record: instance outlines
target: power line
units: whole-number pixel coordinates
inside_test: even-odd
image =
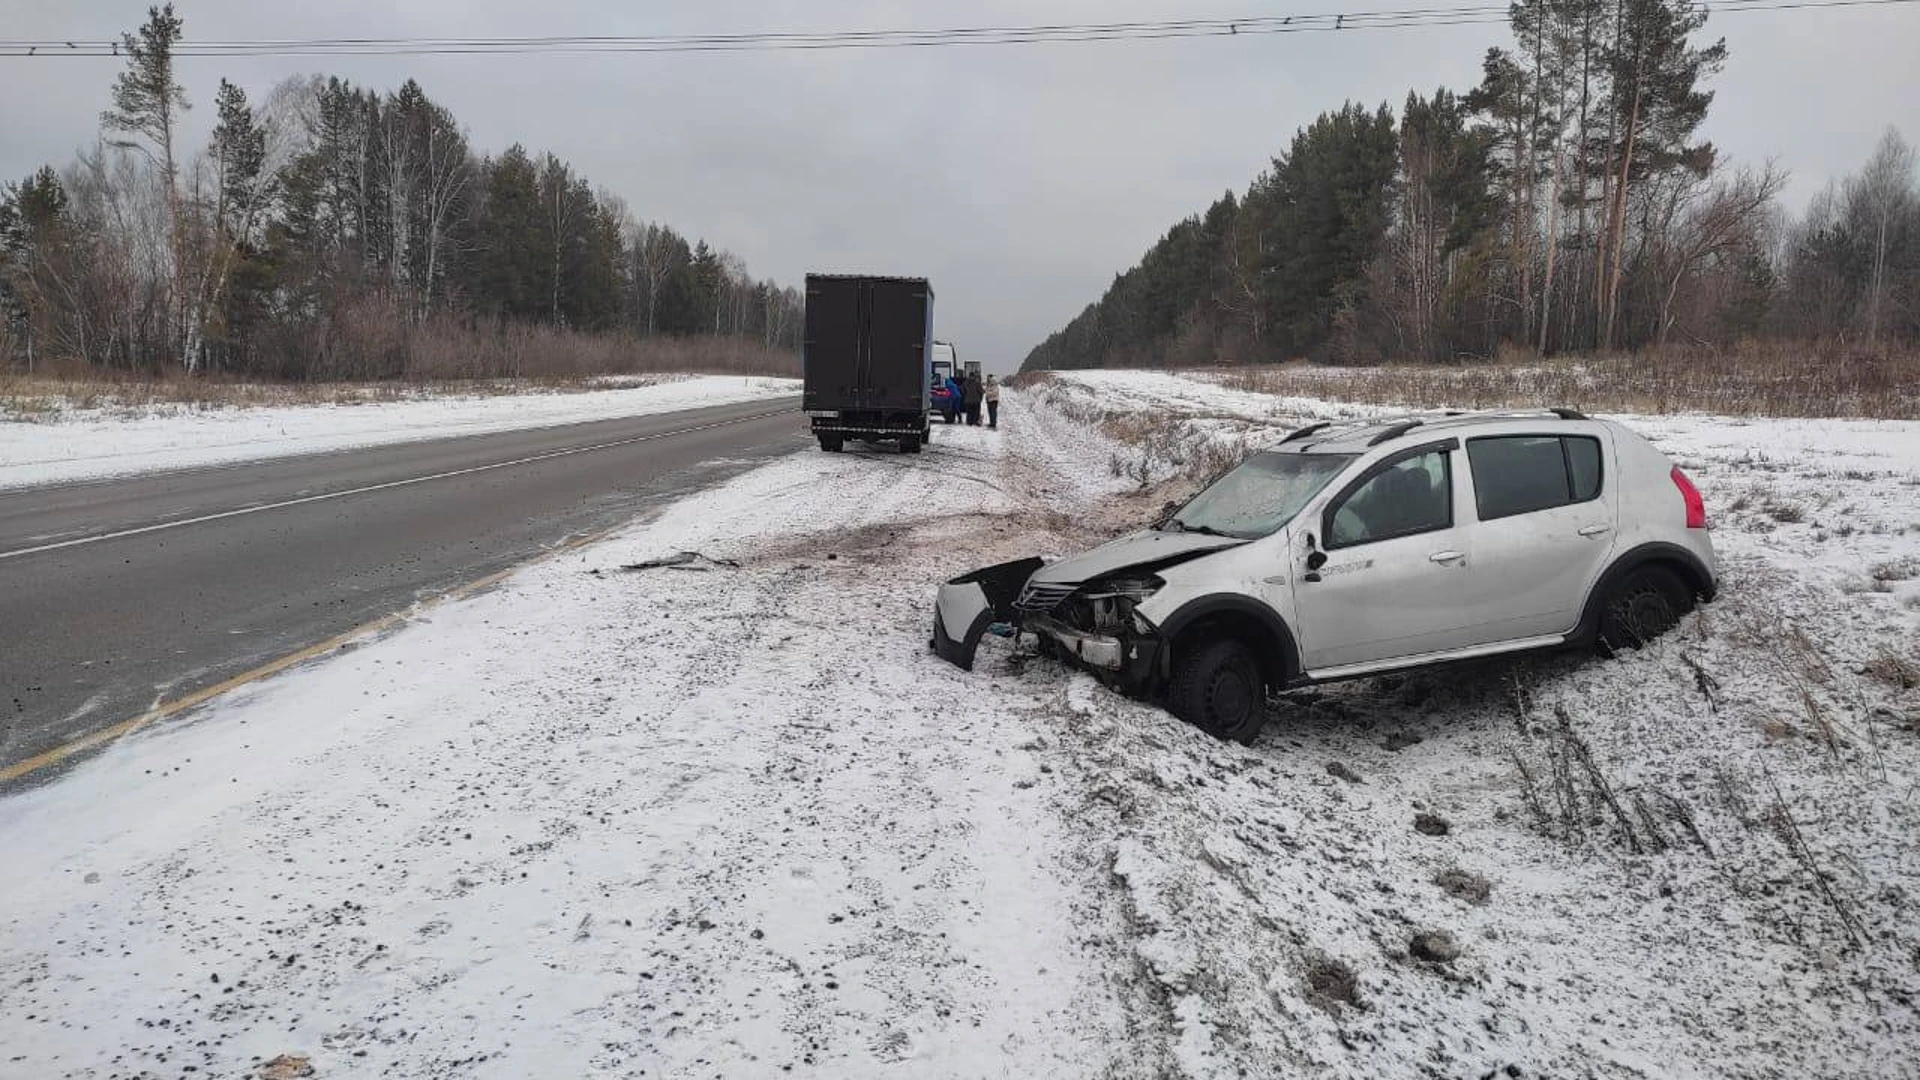
[[[924,30],[864,30],[821,32],[765,32],[694,35],[602,35],[452,38],[448,37],[330,38],[182,41],[173,52],[180,57],[326,56],[390,56],[487,54],[696,53],[926,48],[1003,45],[1054,45],[1401,29],[1493,24],[1508,21],[1507,5],[1470,6],[1230,18],[1193,18],[1126,22],[967,27]],[[0,58],[119,56],[118,41],[77,39],[0,40]],[[1920,0],[1722,0],[1705,5],[1710,14],[1906,5]]]

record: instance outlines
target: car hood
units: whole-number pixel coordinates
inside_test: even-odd
[[[1133,568],[1146,573],[1250,542],[1240,538],[1216,536],[1200,533],[1145,530],[1118,539],[1079,555],[1053,562],[1035,572],[1030,580],[1036,583],[1064,585],[1082,583],[1122,570]]]

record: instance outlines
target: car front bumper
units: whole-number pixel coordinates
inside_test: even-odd
[[[1014,603],[1028,579],[1045,564],[1042,559],[1035,557],[981,569],[954,579],[942,585],[937,595],[931,647],[938,655],[965,670],[971,670],[979,642],[996,622],[1012,625],[1018,616]]]
[[[1162,640],[1152,624],[1136,616],[1137,632],[1105,634],[1081,629],[1049,614],[1020,611],[1014,604],[1029,577],[1045,563],[1035,557],[979,570],[942,584],[937,596],[931,646],[935,653],[964,670],[972,670],[979,643],[989,631],[1014,638],[1023,651],[1041,652],[1082,667],[1122,687],[1141,689],[1154,685],[1161,674]]]
[[[1127,663],[1127,644],[1117,637],[1081,631],[1049,616],[1029,616],[1022,623],[1022,630],[1038,636],[1043,635],[1054,643],[1069,657],[1089,666],[1115,672],[1123,671]]]

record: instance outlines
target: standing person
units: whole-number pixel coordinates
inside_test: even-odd
[[[946,423],[951,424],[958,423],[962,412],[963,388],[951,375],[943,376],[943,386],[944,394],[942,402],[942,409]]]
[[[965,386],[964,399],[967,421],[970,426],[978,426],[980,422],[981,403],[984,389],[978,373],[969,373]]]
[[[997,421],[1000,398],[1000,387],[996,376],[989,374],[986,378],[983,394],[988,416],[988,425],[990,429],[997,429]]]

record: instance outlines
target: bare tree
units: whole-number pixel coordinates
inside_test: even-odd
[[[1674,304],[1684,282],[1707,266],[1758,244],[1779,192],[1784,188],[1788,176],[1769,163],[1760,173],[1744,169],[1731,178],[1715,182],[1682,182],[1669,202],[1670,209],[1662,226],[1648,230],[1649,235],[1662,238],[1660,259],[1662,291],[1656,335],[1658,343],[1665,344],[1674,321]]]
[[[1878,344],[1887,279],[1888,254],[1897,224],[1904,218],[1914,200],[1915,150],[1890,126],[1884,133],[1862,173],[1847,183],[1847,199],[1866,216],[1866,227],[1871,230],[1872,265],[1867,298],[1867,342],[1870,348]]]
[[[680,268],[686,256],[685,245],[666,227],[656,224],[634,226],[628,232],[627,246],[633,265],[633,276],[640,293],[645,313],[644,331],[650,337],[657,332],[657,310],[661,292],[668,278]]]

